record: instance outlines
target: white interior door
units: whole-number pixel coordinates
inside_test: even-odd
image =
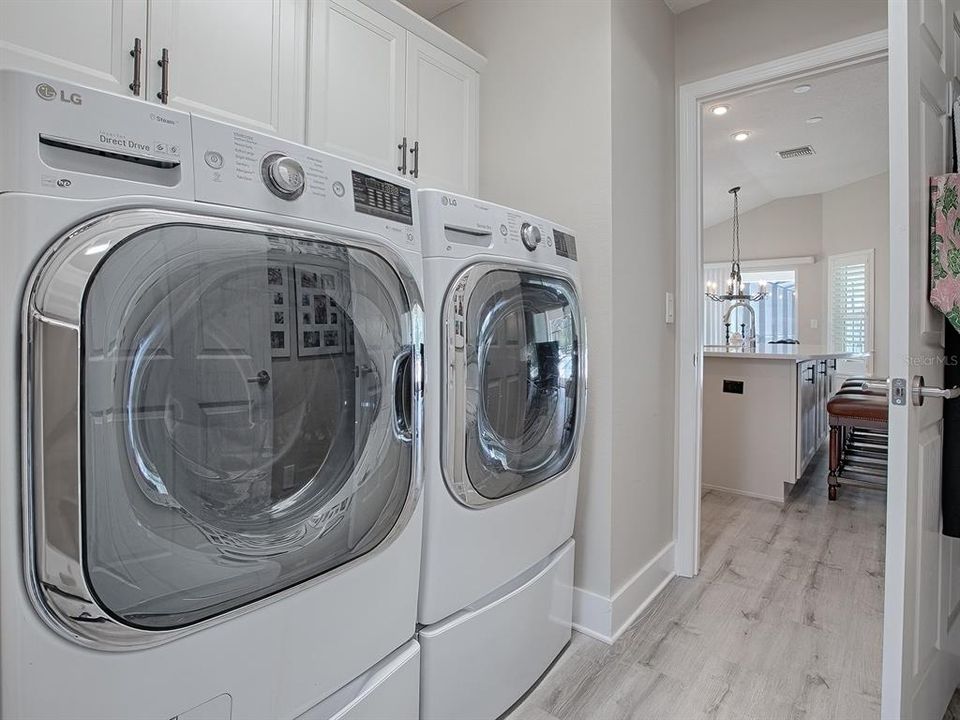
[[[943,400],[927,399],[921,407],[914,406],[908,391],[904,405],[891,404],[887,508],[887,537],[883,653],[882,714],[884,718],[940,718],[960,678],[960,665],[957,658],[960,600],[960,542],[940,535],[940,504]],[[960,0],[889,0],[889,43],[891,223],[890,377],[906,379],[908,389],[915,375],[922,374],[927,386],[941,386],[943,379],[943,320],[928,303],[929,177],[946,171],[948,154],[948,111],[958,75]]]
[[[134,81],[134,60],[130,53],[137,37],[145,41],[147,14],[147,0],[1,0],[0,5],[0,66],[22,68],[36,73],[125,95],[133,95],[129,85]]]
[[[149,98],[156,102],[162,86],[162,71],[158,64],[165,47],[169,54],[168,105],[297,141],[303,138],[306,5],[296,0],[247,0],[239,4],[233,0],[151,0],[149,7],[149,57],[146,62]]]
[[[392,173],[401,172],[403,157],[400,145],[403,137],[404,87],[406,30],[356,0],[315,0],[311,5],[311,21],[309,50],[307,143],[334,153],[343,154]]]
[[[419,155],[417,159],[418,181],[421,187],[441,188],[453,192],[476,195],[478,182],[478,120],[479,76],[476,71],[425,41],[408,34],[407,45],[406,132],[410,139],[419,143]]]

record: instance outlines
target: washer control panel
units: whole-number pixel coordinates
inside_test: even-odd
[[[409,225],[413,225],[412,196],[410,188],[354,170],[351,174],[355,209],[359,212],[390,219]]]
[[[555,248],[557,255],[576,261],[577,257],[576,241],[574,235],[555,228],[553,232],[554,236]]]
[[[294,200],[302,194],[305,186],[303,167],[298,161],[281,153],[271,153],[263,158],[261,166],[261,175],[266,186],[273,194],[285,200]]]
[[[520,229],[520,235],[523,245],[531,252],[535,250],[541,241],[541,233],[538,227],[528,222],[522,222]]]
[[[209,119],[192,116],[192,123],[196,198],[201,201],[278,214],[376,233],[406,249],[419,249],[416,194],[411,184],[375,169],[307,147]]]

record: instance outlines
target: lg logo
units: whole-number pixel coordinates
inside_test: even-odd
[[[36,94],[42,99],[46,101],[53,101],[59,97],[60,101],[80,106],[82,103],[82,96],[77,93],[72,93],[68,95],[63,91],[57,91],[54,87],[47,83],[41,83],[36,86]]]
[[[457,200],[454,198],[450,198],[446,196],[441,196],[441,204],[444,206],[450,205],[457,206]]]
[[[36,94],[42,99],[52,101],[57,95],[56,89],[46,83],[41,83],[36,86]]]

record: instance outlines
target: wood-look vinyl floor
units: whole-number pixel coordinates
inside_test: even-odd
[[[712,491],[702,496],[702,573],[695,579],[676,578],[611,647],[579,633],[538,685],[506,717],[510,720],[618,720],[728,718],[765,720],[805,718],[850,720],[879,717],[884,562],[885,494],[871,490],[842,487],[838,502],[828,503],[826,491],[826,459],[821,455],[784,505]]]

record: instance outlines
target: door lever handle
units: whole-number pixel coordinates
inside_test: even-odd
[[[870,394],[878,394],[887,395],[889,391],[888,381],[864,381],[859,385],[859,389]]]
[[[270,374],[266,370],[262,370],[254,377],[245,379],[247,383],[256,383],[261,386],[265,386],[270,382],[271,378]]]
[[[960,387],[944,388],[925,386],[924,379],[922,375],[918,375],[913,377],[912,397],[914,406],[922,406],[925,398],[931,397],[948,400],[960,398]]]

